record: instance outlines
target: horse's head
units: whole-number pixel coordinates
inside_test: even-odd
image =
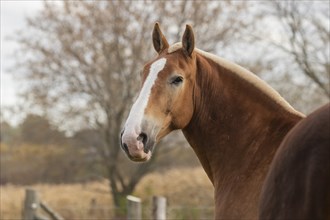
[[[152,33],[153,45],[158,54],[156,58],[148,63],[144,66],[142,78],[143,83],[138,97],[132,107],[121,135],[121,144],[123,149],[131,160],[136,161],[146,161],[150,159],[154,145],[162,138],[175,129],[182,129],[189,123],[193,113],[193,90],[195,79],[196,69],[194,47],[194,35],[191,27],[187,25],[182,39],[182,43],[178,43],[170,47],[166,39],[160,29],[157,22]]]

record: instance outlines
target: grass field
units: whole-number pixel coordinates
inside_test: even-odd
[[[11,185],[1,186],[1,191],[0,220],[12,220],[21,219],[21,215],[25,188],[32,188],[38,191],[41,199],[67,219],[84,219],[88,220],[97,219],[110,219],[114,212],[107,181],[101,182],[93,182],[85,184],[64,184],[56,185],[42,184],[30,186],[15,186]],[[168,219],[197,219],[202,217],[212,217],[213,203],[213,188],[202,168],[194,168],[192,169],[186,169],[172,170],[162,173],[153,173],[144,177],[137,187],[134,195],[140,197],[143,202],[143,216],[148,217],[151,212],[150,207],[151,198],[155,195],[166,196],[168,205]]]

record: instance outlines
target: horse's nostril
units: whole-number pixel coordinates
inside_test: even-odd
[[[137,140],[142,142],[144,146],[146,146],[148,138],[147,133],[146,135],[143,131],[137,138]]]
[[[144,145],[147,140],[147,135],[146,134],[142,132],[137,138],[137,140],[142,142]]]

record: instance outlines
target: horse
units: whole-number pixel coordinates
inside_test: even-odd
[[[195,48],[195,37],[191,25],[186,26],[181,42],[169,45],[157,22],[152,31],[152,40],[157,56],[145,65],[141,74],[142,82],[141,89],[130,111],[121,134],[121,147],[131,161],[144,162],[150,159],[156,143],[173,130],[181,129],[185,137],[197,156],[214,187],[215,211],[215,219],[256,219],[258,215],[258,209],[261,191],[267,173],[276,151],[287,134],[305,115],[296,110],[273,89],[254,74],[240,66],[225,59],[199,49]]]
[[[276,153],[265,181],[262,191],[259,212],[259,219],[309,219],[322,220],[326,219],[330,220],[330,104],[327,104],[299,122],[288,134],[283,141]]]

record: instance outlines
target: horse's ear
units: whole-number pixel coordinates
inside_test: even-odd
[[[195,45],[195,40],[193,30],[191,26],[190,25],[186,25],[186,28],[182,38],[182,43],[183,49],[185,53],[187,56],[191,56],[192,53],[194,49]]]
[[[169,45],[165,37],[162,33],[160,29],[159,22],[155,23],[152,35],[153,45],[155,49],[158,53],[159,54],[165,49],[169,47]]]

